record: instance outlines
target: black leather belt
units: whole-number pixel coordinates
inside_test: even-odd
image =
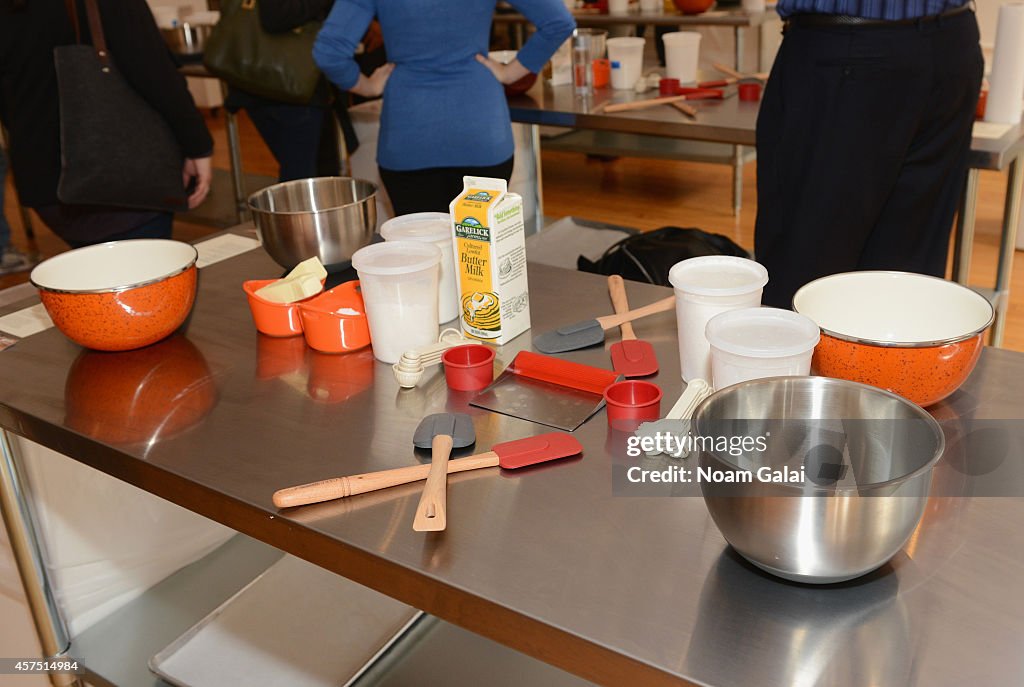
[[[892,27],[920,25],[959,15],[972,9],[972,3],[968,2],[961,6],[949,9],[939,14],[900,20],[888,20],[865,18],[855,16],[809,13],[792,15],[785,20],[787,25],[816,28],[817,27],[853,27],[857,28],[878,27]]]

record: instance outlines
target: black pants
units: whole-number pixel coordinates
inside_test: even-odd
[[[871,269],[900,270],[944,276],[950,231],[965,181],[973,118],[983,69],[978,30],[973,11],[910,26],[819,28],[789,25],[771,74],[757,121],[757,170],[758,208],[755,235],[755,258],[769,269],[770,280],[763,295],[765,304],[788,308],[796,289],[817,277],[840,272]]]
[[[513,168],[514,156],[497,165],[485,167],[443,167],[404,171],[390,170],[380,167],[380,175],[389,195],[396,216],[419,212],[448,212],[450,202],[463,191],[463,176],[472,176],[510,179]]]

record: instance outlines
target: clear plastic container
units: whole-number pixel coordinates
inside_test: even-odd
[[[692,258],[675,264],[669,272],[669,280],[674,288],[676,297],[676,309],[682,379],[689,381],[696,379],[711,379],[710,346],[705,335],[705,328],[712,317],[726,311],[760,305],[763,287],[768,281],[768,271],[760,264],[745,258],[715,255]]]
[[[459,316],[459,298],[457,264],[455,260],[451,217],[448,213],[422,212],[395,217],[385,222],[380,228],[380,232],[385,241],[401,240],[427,242],[437,245],[442,252],[439,292],[438,314],[439,324],[451,321]]]
[[[353,255],[352,263],[359,276],[374,356],[379,360],[388,363],[396,363],[404,351],[424,347],[435,342],[438,334],[438,296],[442,253],[440,247],[428,242],[400,241],[387,241],[362,248]]]
[[[748,380],[778,376],[801,376],[809,374],[812,355],[820,337],[820,331],[816,323],[807,317],[791,311],[765,307],[756,307],[729,311],[715,316],[707,324],[705,332],[711,349],[712,373],[715,388],[719,389]]]

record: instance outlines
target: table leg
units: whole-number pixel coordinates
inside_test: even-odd
[[[743,72],[744,44],[744,28],[740,26],[736,26],[734,30],[735,42],[735,64],[734,66],[737,71]]]
[[[734,217],[738,217],[740,214],[742,203],[743,171],[743,147],[739,145],[733,146],[733,186],[732,190],[733,210]]]
[[[991,345],[1001,348],[1006,322],[1010,292],[1010,283],[1012,275],[1018,225],[1020,217],[1022,188],[1024,184],[1021,167],[1021,159],[1019,155],[1009,166],[1006,197],[1001,235],[1000,254],[996,282],[996,315],[991,337]]]
[[[544,213],[542,171],[541,146],[541,139],[539,125],[531,124],[529,127],[530,145],[533,152],[535,167],[536,201],[535,232],[539,232],[543,229]]]
[[[6,527],[14,557],[22,582],[45,659],[57,659],[65,657],[70,645],[68,633],[48,580],[43,557],[40,550],[27,497],[23,487],[9,435],[5,430],[0,430],[0,512]],[[74,675],[51,674],[50,681],[56,687],[76,684],[77,680]]]
[[[236,115],[225,106],[226,126],[228,142],[230,171],[232,179],[235,204],[236,221],[240,223],[244,220],[244,214],[246,210],[246,199],[243,184],[239,134]],[[221,86],[225,102],[227,99],[227,85],[221,80]]]
[[[980,170],[971,167],[968,171],[967,179],[958,215],[955,234],[952,271],[954,280],[963,285],[968,285],[974,237],[978,189]]]

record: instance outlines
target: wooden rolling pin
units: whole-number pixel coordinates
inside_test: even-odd
[[[696,118],[697,114],[696,108],[683,102],[671,102],[670,105],[685,114],[691,117]]]
[[[608,105],[604,108],[604,112],[609,113],[628,111],[639,110],[662,105],[680,102],[691,98],[686,95],[677,95],[673,96],[667,96],[623,103],[616,103]]]

